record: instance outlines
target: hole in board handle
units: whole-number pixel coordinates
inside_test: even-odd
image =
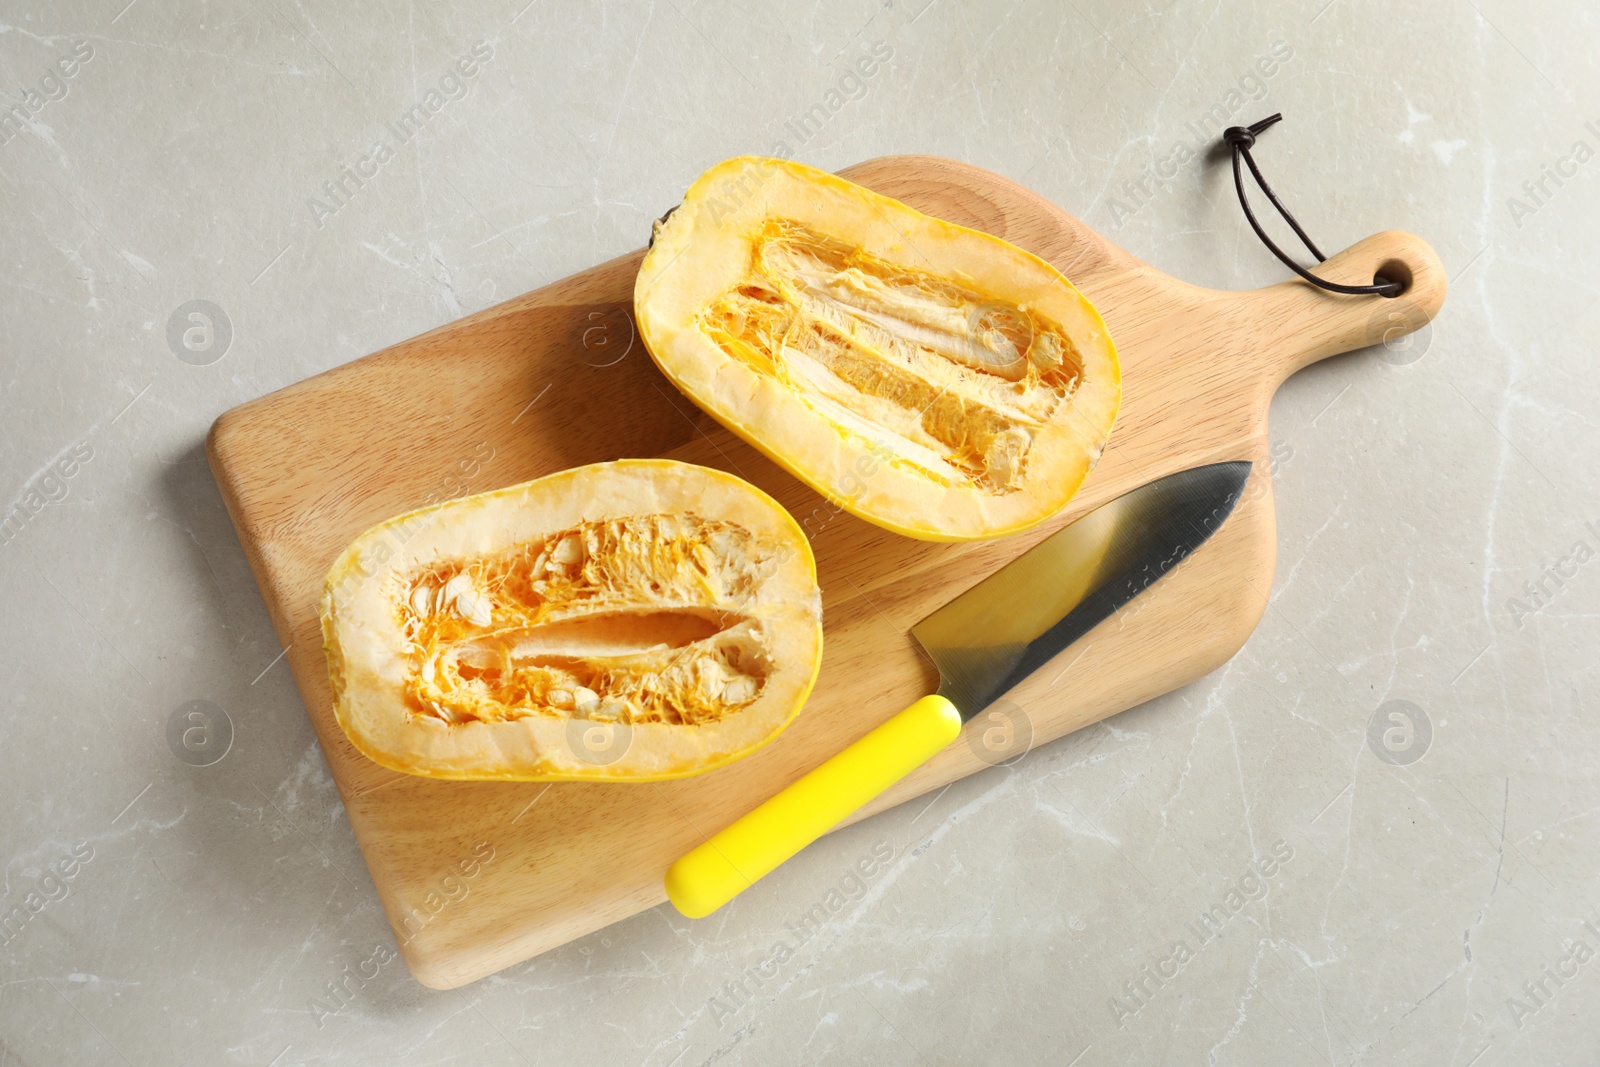
[[[1373,278],[1373,284],[1378,285],[1393,283],[1398,285],[1399,289],[1392,293],[1381,294],[1388,300],[1401,296],[1411,288],[1414,278],[1411,268],[1402,260],[1392,259],[1386,261],[1379,266]]]

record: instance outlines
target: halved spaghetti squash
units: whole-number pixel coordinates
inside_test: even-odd
[[[658,228],[635,285],[635,312],[641,336],[662,372],[702,408],[824,495],[865,520],[909,536],[935,541],[998,537],[1035,525],[1058,511],[1073,495],[1104,449],[1120,402],[1120,370],[1112,340],[1094,307],[1051,264],[996,237],[927,216],[894,200],[802,164],[747,156],[719,164],[702,175]]]
[[[775,736],[797,713],[814,682],[821,656],[820,596],[811,549],[791,516],[765,494],[732,475],[672,460],[623,460],[571,469],[534,481],[421,509],[380,524],[355,540],[329,571],[322,603],[322,623],[338,722],[357,748],[383,766],[415,774],[456,779],[653,780],[699,773],[747,754]]]

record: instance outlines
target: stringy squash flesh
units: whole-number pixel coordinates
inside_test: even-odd
[[[668,460],[629,460],[586,467],[402,516],[361,535],[331,570],[324,597],[323,624],[339,722],[358,748],[385,767],[449,778],[659,779],[697,773],[745,754],[774,736],[796,714],[815,677],[820,655],[820,599],[808,544],[785,511],[750,485],[720,472]]]
[[[989,235],[946,223],[826,173],[783,161],[746,158],[721,163],[702,176],[659,228],[635,286],[635,312],[646,346],[665,374],[703,408],[821,492],[863,518],[901,533],[936,540],[974,539],[1014,532],[1046,519],[1068,501],[1104,448],[1121,395],[1116,353],[1099,315],[1066,279],[1042,260]]]

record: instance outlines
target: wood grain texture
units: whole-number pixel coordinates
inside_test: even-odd
[[[630,300],[639,251],[236,408],[219,417],[207,441],[210,461],[405,958],[418,980],[440,989],[462,985],[664,901],[662,873],[679,855],[937,685],[936,674],[907,633],[912,624],[1073,518],[1151,479],[1200,464],[1242,458],[1256,462],[1250,485],[1232,518],[1189,560],[1010,694],[1038,745],[1201,677],[1238,651],[1265,610],[1273,574],[1275,530],[1266,458],[1268,401],[1285,377],[1312,361],[1420,328],[1443,304],[1446,277],[1436,255],[1419,237],[1382,232],[1333,257],[1320,270],[1335,281],[1368,282],[1380,266],[1412,282],[1398,299],[1330,295],[1297,280],[1246,293],[1191,287],[1136,260],[1060,209],[1015,184],[967,165],[930,157],[890,157],[851,167],[843,175],[926,212],[992,233],[1054,262],[1101,310],[1122,355],[1125,399],[1108,450],[1070,507],[1042,528],[990,543],[934,544],[902,539],[842,512],[701,413],[659,375],[632,330]],[[428,502],[529,480],[574,465],[631,456],[669,456],[739,473],[787,506],[811,536],[824,592],[825,652],[819,685],[799,718],[778,740],[747,759],[697,778],[654,784],[449,783],[396,774],[356,753],[334,721],[317,611],[323,576],[339,550],[372,524]],[[866,816],[986,767],[980,746],[957,742],[862,813]]]

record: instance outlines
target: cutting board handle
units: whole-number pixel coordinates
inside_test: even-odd
[[[1444,266],[1426,240],[1404,231],[1384,231],[1366,238],[1329,258],[1314,270],[1320,277],[1345,284],[1370,284],[1378,274],[1407,286],[1397,298],[1332,294],[1298,278],[1257,290],[1235,306],[1254,320],[1258,357],[1276,366],[1268,387],[1273,390],[1295,371],[1329,356],[1379,344],[1395,346],[1433,319],[1444,302],[1448,283]]]

